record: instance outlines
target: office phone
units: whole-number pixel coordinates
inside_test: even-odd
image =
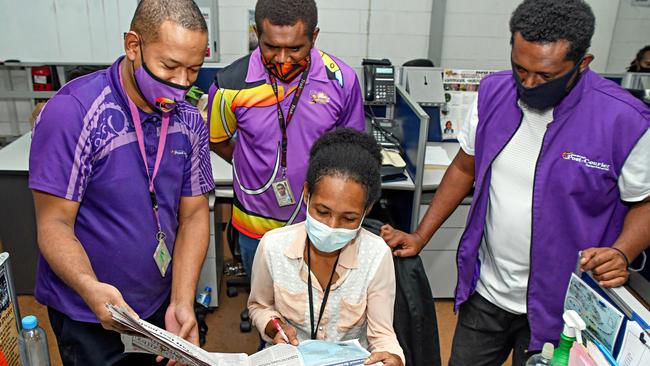
[[[388,59],[364,59],[362,63],[364,70],[364,98],[367,104],[380,105],[391,104],[395,104],[395,70],[391,63]]]

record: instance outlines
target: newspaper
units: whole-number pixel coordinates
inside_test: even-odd
[[[356,339],[342,342],[311,341],[304,341],[298,346],[283,344],[275,345],[249,356],[244,353],[210,353],[171,333],[141,319],[136,319],[125,309],[107,305],[112,316],[115,321],[128,329],[129,334],[122,334],[121,338],[127,352],[151,353],[192,366],[347,366],[362,365],[370,353],[362,347]]]
[[[443,140],[450,140],[457,139],[458,133],[462,128],[463,125],[470,122],[473,107],[476,102],[478,93],[477,93],[479,84],[482,78],[493,72],[486,70],[468,70],[446,69],[443,72],[443,84],[445,96],[446,108],[441,108],[440,115],[440,124]]]
[[[19,327],[18,323],[19,319],[15,294],[13,287],[12,275],[10,266],[8,253],[0,253],[0,365],[19,366],[21,363],[18,340]]]

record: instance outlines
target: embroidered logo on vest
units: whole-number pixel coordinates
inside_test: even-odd
[[[583,165],[588,168],[601,170],[605,171],[609,170],[611,165],[601,162],[594,161],[582,155],[570,152],[563,152],[561,155],[564,160],[568,160],[576,162]]]

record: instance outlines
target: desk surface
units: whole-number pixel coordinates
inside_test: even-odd
[[[212,151],[210,154],[214,181],[217,188],[217,197],[232,197],[232,190],[231,188],[233,179],[232,166]],[[407,179],[402,181],[382,183],[382,189],[405,190],[414,190],[415,188],[414,184],[411,178],[407,174]],[[230,190],[229,196],[228,194],[228,190]]]
[[[10,171],[27,172],[29,168],[29,152],[31,141],[31,131],[14,141],[0,150],[0,171]],[[214,153],[210,151],[211,162],[214,181],[217,186],[216,197],[232,198],[232,191],[231,187],[233,178],[231,165]],[[386,189],[405,190],[414,190],[414,184],[409,176],[407,180],[396,182],[385,183],[381,186]]]
[[[423,191],[427,191],[434,190],[438,187],[446,171],[446,167],[441,167],[425,166],[423,177]],[[452,161],[458,152],[460,148],[459,143],[455,142],[431,142],[426,145],[429,146],[439,146],[443,148],[449,157],[450,161]]]
[[[29,165],[29,151],[31,143],[31,133],[30,131],[0,150],[0,171],[10,171],[27,172]]]

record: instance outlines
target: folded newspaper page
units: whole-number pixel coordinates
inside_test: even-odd
[[[124,308],[106,305],[115,321],[128,329],[129,334],[122,334],[121,339],[125,346],[125,352],[136,352],[156,354],[192,366],[347,366],[362,365],[370,353],[359,344],[358,339],[339,342],[331,342],[314,340],[304,341],[298,346],[283,344],[275,345],[249,356],[244,353],[210,353],[171,333],[141,319],[136,319]]]

